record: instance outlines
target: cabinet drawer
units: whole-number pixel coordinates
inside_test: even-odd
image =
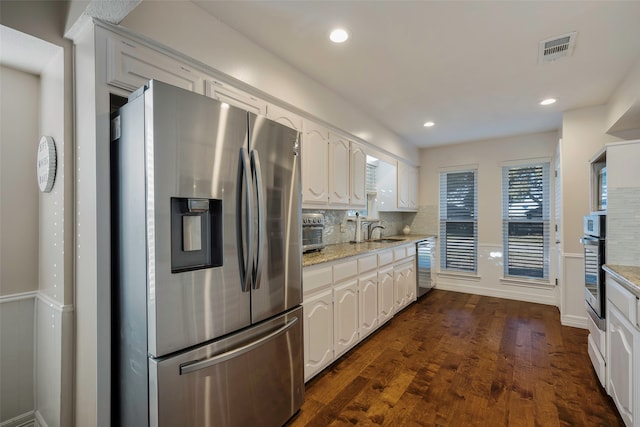
[[[371,256],[366,256],[358,259],[358,272],[361,273],[369,271],[377,268],[377,256],[375,255],[369,255]]]
[[[308,267],[303,269],[303,293],[306,294],[315,290],[330,286],[332,285],[332,270],[331,266],[323,266],[319,267]]]
[[[379,266],[381,266],[392,263],[394,259],[394,254],[392,250],[389,250],[378,254],[378,262]]]
[[[637,323],[636,310],[636,304],[637,304],[635,296],[625,289],[610,276],[607,274],[606,281],[606,295],[609,303],[615,305],[626,318],[632,323]]]
[[[406,247],[399,247],[401,248],[396,248],[393,250],[394,254],[394,258],[396,261],[401,259],[406,258]]]
[[[358,265],[356,260],[351,260],[353,261],[349,261],[333,265],[333,279],[336,283],[348,278],[352,277],[357,275],[358,271]]]
[[[408,257],[412,256],[416,254],[416,247],[415,245],[411,245],[406,247],[406,251],[407,257]]]

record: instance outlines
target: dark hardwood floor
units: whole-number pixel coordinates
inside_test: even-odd
[[[288,426],[373,425],[406,426],[623,426],[622,422],[611,400],[599,384],[587,355],[587,330],[561,326],[558,309],[550,306],[438,290],[434,290],[401,313],[367,340],[356,347],[306,385],[305,402],[300,412],[289,422]]]

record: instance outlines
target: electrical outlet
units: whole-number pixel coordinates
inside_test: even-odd
[[[340,222],[340,231],[341,233],[345,233],[346,231],[346,225],[343,221],[341,224]]]

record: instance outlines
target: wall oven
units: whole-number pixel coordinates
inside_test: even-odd
[[[596,214],[584,216],[584,236],[580,239],[584,249],[585,268],[584,266],[585,295],[587,306],[587,311],[598,328],[604,331],[606,327],[605,316],[605,284],[604,273],[602,266],[605,262],[606,215]]]

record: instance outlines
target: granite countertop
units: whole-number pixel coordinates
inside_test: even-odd
[[[640,267],[636,266],[615,265],[605,264],[602,268],[613,277],[622,285],[635,295],[636,297],[640,297]]]
[[[309,266],[372,252],[384,250],[409,243],[413,243],[430,238],[436,237],[433,235],[418,235],[413,234],[409,235],[384,236],[383,238],[402,239],[398,241],[385,243],[377,242],[369,242],[365,241],[361,243],[343,243],[328,245],[320,251],[310,252],[302,255],[302,259],[303,267]]]

